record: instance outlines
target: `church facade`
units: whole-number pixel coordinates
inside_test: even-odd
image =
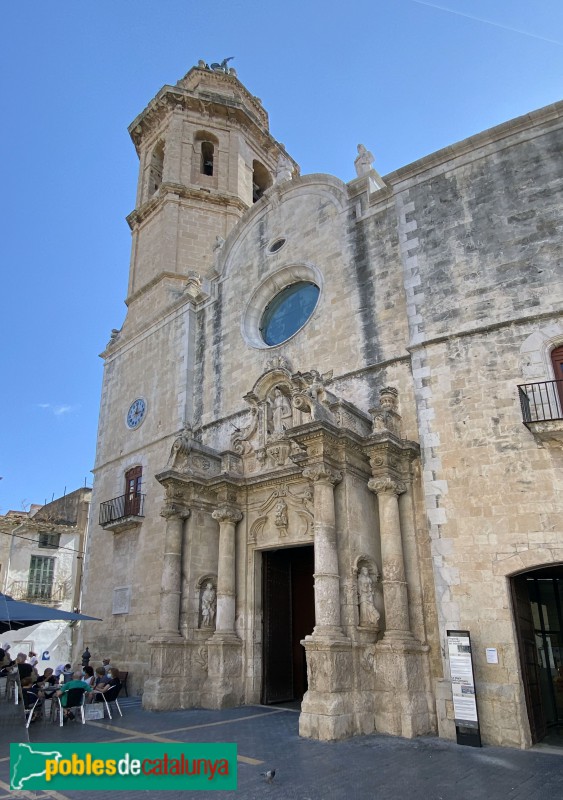
[[[311,738],[334,739],[375,730],[408,737],[434,732],[453,739],[456,719],[446,631],[469,631],[482,740],[522,748],[540,739],[563,718],[563,695],[557,695],[556,675],[563,662],[562,416],[563,302],[561,243],[563,104],[544,108],[438,152],[382,178],[373,168],[373,156],[360,144],[355,179],[348,183],[326,174],[300,176],[298,166],[270,133],[266,111],[228,66],[199,64],[174,86],[165,86],[129,128],[140,162],[136,207],[128,218],[133,237],[126,319],[106,348],[83,608],[95,608],[105,626],[84,625],[84,638],[128,673],[148,710],[301,701],[300,733]]]

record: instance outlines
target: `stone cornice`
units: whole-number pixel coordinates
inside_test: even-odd
[[[128,224],[131,230],[141,224],[164,205],[171,202],[176,203],[180,200],[186,200],[204,202],[206,206],[213,205],[234,209],[242,215],[249,207],[236,195],[220,193],[217,190],[191,187],[171,182],[161,183],[157,193],[141,206],[130,213],[126,218]]]
[[[230,129],[237,125],[242,129],[248,129],[252,137],[264,151],[271,151],[274,163],[279,154],[283,154],[298,170],[298,166],[269,132],[267,113],[237,79],[225,74],[226,81],[235,83],[240,94],[243,94],[247,102],[203,88],[190,89],[180,86],[165,85],[128,127],[132,140],[139,155],[144,141],[159,130],[170,113],[174,110],[180,109],[187,114],[192,113],[200,122],[203,115],[222,121],[227,120]]]
[[[508,121],[430,154],[383,177],[384,182],[392,187],[405,181],[416,179],[425,172],[448,163],[461,156],[475,152],[488,145],[497,143],[524,132],[531,131],[547,123],[561,123],[563,116],[563,100]]]

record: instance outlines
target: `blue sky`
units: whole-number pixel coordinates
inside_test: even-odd
[[[350,181],[357,143],[362,142],[376,155],[376,167],[381,175],[494,125],[561,99],[563,68],[563,3],[557,0],[445,0],[436,4],[417,0],[358,0],[354,3],[285,0],[284,4],[250,0],[166,0],[20,1],[2,5],[3,44],[0,56],[0,85],[4,107],[0,129],[2,165],[2,369],[0,459],[0,513],[49,500],[91,482],[102,371],[101,353],[113,328],[123,324],[131,237],[124,217],[134,208],[138,161],[126,128],[164,83],[173,84],[202,58],[210,63],[231,55],[240,80],[263,102],[270,115],[270,130],[300,164],[302,173],[327,172]]]

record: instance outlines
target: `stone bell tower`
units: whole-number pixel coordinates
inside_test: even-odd
[[[113,622],[97,640],[100,650],[111,653],[117,663],[128,663],[140,690],[147,667],[147,641],[160,627],[161,610],[168,600],[160,596],[164,557],[162,489],[155,477],[166,465],[172,443],[182,430],[195,426],[198,356],[196,345],[198,314],[218,296],[215,268],[224,242],[232,228],[274,182],[281,169],[297,173],[297,166],[270,134],[267,114],[260,102],[238,80],[235,71],[224,62],[210,67],[202,61],[174,86],[165,85],[129,127],[140,161],[136,203],[128,221],[133,235],[125,322],[120,330],[115,329],[103,353],[104,372],[94,473],[89,574],[98,577],[85,584],[85,594],[93,605],[103,604],[99,614]]]
[[[140,161],[136,206],[128,218],[133,238],[128,294],[129,317],[135,317],[138,310],[145,317],[147,304],[152,310],[166,302],[166,295],[184,289],[186,280],[195,273],[202,277],[211,277],[217,252],[230,231],[243,214],[272,185],[280,160],[296,172],[298,167],[269,133],[268,116],[259,99],[251,94],[239,81],[233,68],[228,68],[226,60],[211,67],[202,61],[174,86],[165,85],[129,127]],[[142,296],[146,302],[137,304]]]

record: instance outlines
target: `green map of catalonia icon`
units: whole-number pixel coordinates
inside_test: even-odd
[[[10,745],[11,775],[11,789],[20,790],[25,789],[24,783],[34,778],[43,778],[46,774],[46,760],[49,759],[59,760],[63,755],[58,751],[47,751],[32,748],[29,744],[19,743]]]

